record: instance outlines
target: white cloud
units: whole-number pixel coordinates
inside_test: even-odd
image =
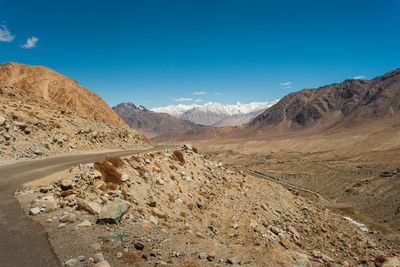
[[[207,93],[203,91],[198,91],[200,92],[193,92],[193,95],[206,95]]]
[[[0,25],[0,41],[5,42],[10,42],[14,40],[15,36],[16,35],[12,35],[9,31],[5,25]]]
[[[287,82],[281,82],[280,85],[283,86],[288,86],[292,84],[293,83],[289,81]]]
[[[284,88],[289,89],[291,88],[291,86],[287,86]]]
[[[174,100],[177,102],[187,101],[191,101],[194,99],[190,98],[186,98],[182,97]]]
[[[38,38],[34,36],[30,37],[32,38],[28,38],[25,44],[20,46],[22,48],[28,49],[36,47],[37,41],[38,43]]]
[[[221,94],[223,93],[217,92],[215,93],[214,94],[214,95],[219,96],[223,95]]]
[[[364,79],[367,77],[363,76],[356,76],[352,79]]]
[[[198,103],[204,101],[201,99],[196,99],[194,102]]]

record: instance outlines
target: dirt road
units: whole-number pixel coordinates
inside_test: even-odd
[[[28,161],[7,165],[0,166],[0,266],[5,266],[9,267],[16,266],[61,266],[61,265],[47,239],[47,234],[39,223],[33,221],[23,211],[13,194],[24,183],[38,179],[77,164],[93,162],[101,159],[107,156],[124,156],[143,152],[159,150],[168,146],[157,146],[148,149],[140,150],[132,150],[91,154],[74,155],[60,156],[52,158]]]

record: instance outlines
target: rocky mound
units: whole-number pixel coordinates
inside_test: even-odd
[[[0,160],[12,159],[33,158],[57,154],[62,152],[115,149],[137,148],[146,146],[147,139],[131,128],[122,126],[114,126],[86,119],[82,114],[71,109],[46,100],[43,98],[27,92],[16,87],[0,84]]]
[[[40,66],[33,66],[16,63],[5,63],[0,65],[0,83],[17,87],[35,95],[40,96],[49,101],[69,108],[83,115],[88,119],[116,126],[126,126],[122,119],[110,108],[100,96],[81,86],[77,82],[46,67]]]
[[[164,134],[173,131],[185,131],[197,127],[197,125],[188,121],[183,121],[165,113],[158,113],[148,110],[142,106],[137,106],[132,103],[122,103],[112,108],[129,126],[141,132],[150,138]]]
[[[220,266],[226,264],[257,266],[374,266],[396,266],[399,262],[397,257],[388,257],[399,253],[398,246],[385,240],[381,234],[361,227],[349,218],[344,218],[303,198],[294,191],[289,191],[276,184],[231,170],[198,154],[196,149],[186,145],[175,149],[158,151],[123,158],[107,158],[102,161],[73,168],[52,178],[52,183],[44,181],[39,185],[31,185],[16,194],[28,213],[35,219],[43,223],[49,232],[50,241],[60,259],[68,266],[110,266],[133,266],[153,266],[158,264],[177,266]]]

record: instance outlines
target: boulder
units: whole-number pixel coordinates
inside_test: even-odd
[[[64,190],[68,190],[72,188],[73,182],[71,179],[62,179],[61,182],[61,188]]]
[[[80,198],[76,198],[77,204],[79,210],[84,210],[93,215],[98,215],[102,210],[102,209],[101,205],[93,201],[88,201]]]
[[[25,130],[27,126],[26,123],[21,122],[17,121],[15,121],[14,124],[15,126],[22,130]]]
[[[29,214],[29,215],[33,215],[34,216],[40,213],[40,209],[37,207],[30,209]]]
[[[126,212],[130,204],[116,200],[109,203],[102,208],[98,219],[97,218],[97,223],[113,223],[115,224],[119,222],[121,218]]]

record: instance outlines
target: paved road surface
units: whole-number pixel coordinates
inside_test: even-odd
[[[162,149],[168,146],[157,146],[152,148],[143,150],[131,150],[114,152],[90,154],[60,156],[52,158],[20,162],[13,164],[0,166],[0,267],[47,266],[52,267],[61,265],[47,239],[47,234],[42,226],[38,223],[34,221],[26,215],[13,195],[16,190],[24,183],[38,179],[81,163],[85,163],[94,162],[108,156],[124,156],[141,152],[153,151]]]

